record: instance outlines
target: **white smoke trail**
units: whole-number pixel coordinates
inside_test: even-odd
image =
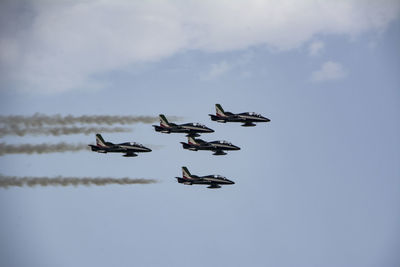
[[[158,183],[158,181],[154,179],[146,179],[140,178],[136,179],[128,178],[114,178],[100,177],[96,178],[92,177],[84,177],[80,178],[76,177],[63,177],[59,176],[51,178],[52,177],[26,177],[8,176],[4,176],[0,174],[0,188],[17,187],[30,186],[28,187],[39,186],[71,186],[69,185],[77,186],[81,185],[88,186],[93,185],[98,186],[102,186],[114,184],[122,185],[143,184],[149,184]]]
[[[46,125],[58,125],[85,124],[101,124],[105,125],[122,124],[149,123],[157,122],[160,118],[157,116],[127,116],[105,115],[89,115],[75,116],[71,115],[63,116],[58,114],[54,115],[48,115],[36,113],[32,116],[10,115],[6,116],[2,115],[0,117],[0,124],[13,125],[23,125],[26,127],[40,127]],[[171,116],[170,119],[173,120],[180,120],[180,118],[175,116]]]
[[[44,143],[42,144],[19,144],[17,145],[4,143],[0,143],[0,156],[7,154],[35,154],[33,153],[40,154],[48,153],[67,152],[76,152],[84,150],[90,150],[87,144],[81,143],[76,144],[72,144],[61,142],[63,143],[49,144]],[[147,144],[144,146],[149,147],[153,150],[157,150],[162,148],[165,146],[158,145]]]
[[[23,127],[16,125],[11,125],[11,126],[0,128],[0,137],[8,135],[15,135],[19,136],[32,135],[51,135],[55,136],[77,134],[83,134],[87,135],[100,132],[103,133],[128,132],[132,130],[124,127],[84,127],[86,126],[80,127],[45,127],[37,128]]]
[[[87,150],[89,149],[87,145],[82,143],[80,144],[56,143],[58,144],[21,144],[15,145],[3,143],[0,143],[0,156],[7,154],[31,154],[35,153],[40,154],[46,153],[65,152],[72,151],[70,152],[75,152],[83,150]]]

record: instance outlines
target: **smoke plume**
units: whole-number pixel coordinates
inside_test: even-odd
[[[17,187],[30,186],[28,187],[41,186],[78,186],[82,185],[87,186],[93,185],[98,186],[102,186],[114,184],[122,185],[141,184],[151,184],[159,182],[153,179],[149,179],[115,178],[102,178],[84,177],[80,178],[76,177],[63,177],[59,176],[51,178],[52,177],[24,177],[8,176],[4,176],[0,174],[0,188]]]
[[[87,135],[100,132],[103,133],[128,132],[132,130],[124,127],[84,127],[86,126],[78,127],[42,127],[38,128],[22,127],[18,125],[13,125],[8,127],[0,128],[0,137],[8,135],[16,135],[20,136],[31,135],[51,135],[55,136],[75,134],[83,134]]]
[[[46,153],[63,152],[67,152],[69,151],[74,152],[84,150],[88,150],[88,146],[82,143],[80,144],[69,144],[62,142],[64,143],[50,144],[23,144],[13,145],[4,143],[0,143],[0,156],[7,154],[31,154],[35,153],[40,154]]]
[[[48,115],[37,113],[33,114],[35,115],[29,116],[14,115],[4,116],[0,116],[0,124],[13,125],[23,125],[26,127],[41,127],[45,125],[51,126],[58,125],[85,124],[100,124],[104,125],[123,124],[121,125],[140,123],[152,123],[158,121],[160,117],[150,116],[124,116],[102,115],[89,115],[75,116],[71,115],[63,116],[58,114],[56,115]],[[181,118],[173,116],[168,117],[172,120],[178,120]]]
[[[87,144],[81,143],[76,144],[72,144],[61,142],[63,143],[49,144],[44,143],[42,144],[20,144],[16,145],[4,143],[0,143],[0,156],[7,154],[35,154],[33,153],[40,154],[48,153],[67,152],[76,152],[84,150],[90,150]],[[161,149],[164,145],[157,145],[147,144],[144,146],[149,147],[153,150]]]

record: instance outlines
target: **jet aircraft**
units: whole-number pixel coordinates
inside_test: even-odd
[[[153,125],[153,126],[157,132],[166,133],[187,133],[187,136],[199,136],[199,133],[211,133],[215,131],[209,128],[204,125],[197,123],[188,123],[182,124],[176,125],[178,124],[168,122],[167,118],[162,114],[159,115],[160,121],[160,126],[156,125]]]
[[[226,155],[225,151],[224,150],[228,151],[229,150],[239,150],[241,149],[237,146],[236,146],[229,142],[225,141],[218,140],[218,141],[207,142],[201,139],[196,139],[192,137],[188,137],[188,143],[182,142],[181,143],[184,149],[193,150],[191,151],[206,150],[212,151],[215,153],[212,155]]]
[[[222,123],[231,122],[235,122],[244,123],[240,126],[248,127],[255,126],[257,125],[254,123],[261,122],[268,122],[271,120],[258,114],[253,112],[249,112],[239,113],[235,114],[230,112],[224,111],[224,110],[220,104],[215,104],[216,110],[216,115],[210,114],[211,120],[216,121]]]
[[[87,145],[91,147],[91,150],[100,153],[109,153],[113,152],[120,153],[125,153],[124,157],[134,157],[138,156],[138,155],[134,153],[143,152],[151,152],[152,150],[142,145],[135,142],[128,142],[117,144],[116,144],[109,142],[104,141],[104,140],[100,134],[96,134],[96,145]]]
[[[222,176],[218,175],[211,175],[203,176],[191,175],[191,174],[187,168],[188,167],[182,167],[182,176],[184,177],[174,177],[177,179],[178,183],[182,183],[186,185],[201,184],[210,185],[206,188],[216,189],[214,188],[220,188],[222,184],[223,185],[230,185],[234,184],[234,182]]]

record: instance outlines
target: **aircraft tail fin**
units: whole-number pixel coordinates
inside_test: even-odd
[[[182,169],[182,174],[183,178],[190,179],[192,178],[192,176],[187,168],[188,167],[183,166]]]
[[[107,146],[106,143],[101,135],[102,134],[96,134],[96,142],[97,146],[99,146],[103,147]]]
[[[191,136],[188,136],[188,143],[190,144],[197,145],[198,144],[195,138]]]
[[[225,117],[226,115],[224,110],[220,104],[217,104],[215,105],[216,109],[216,115],[221,117]]]
[[[164,116],[166,115],[161,114],[159,115],[160,121],[160,126],[164,126],[168,127],[169,125],[169,123],[166,117]]]

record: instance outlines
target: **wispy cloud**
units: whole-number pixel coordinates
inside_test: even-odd
[[[253,53],[249,52],[246,53],[234,60],[229,61],[225,60],[222,61],[218,63],[211,64],[209,71],[202,75],[203,80],[212,80],[217,78],[237,69],[243,68],[244,67],[249,63],[250,63],[253,57]],[[239,75],[244,78],[249,77],[251,76],[251,72],[248,70],[243,70]]]
[[[2,25],[0,33],[0,79],[2,84],[37,92],[55,92],[83,88],[96,88],[104,85],[92,78],[108,71],[121,69],[135,63],[156,61],[173,55],[181,51],[196,50],[207,52],[223,52],[246,49],[253,46],[264,45],[280,50],[289,50],[299,47],[318,34],[337,34],[355,36],[370,31],[382,31],[392,21],[399,16],[400,2],[395,0],[367,1],[354,0],[342,1],[320,1],[316,0],[300,1],[283,0],[279,1],[189,1],[126,1],[122,0],[108,1],[86,0],[88,1],[31,1],[26,2],[11,1],[0,8],[1,21],[14,21]],[[229,62],[215,64],[210,74],[219,76],[230,70]]]
[[[203,79],[207,80],[211,80],[223,75],[233,69],[233,65],[225,61],[222,61],[222,62],[214,64],[212,64],[210,69],[209,72],[204,75],[203,74]]]
[[[347,73],[343,66],[339,63],[331,61],[326,61],[328,62],[323,63],[320,69],[313,72],[311,76],[311,81],[314,82],[321,82],[333,80],[338,80],[344,78],[347,74]]]
[[[308,48],[308,52],[310,56],[318,56],[323,51],[325,46],[324,42],[320,41],[315,41],[311,43]]]

